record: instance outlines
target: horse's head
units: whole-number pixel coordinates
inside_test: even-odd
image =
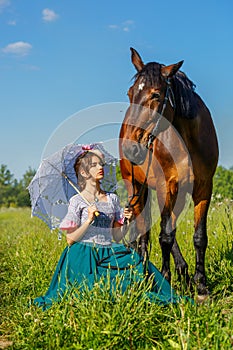
[[[125,117],[123,125],[124,133],[124,139],[122,142],[122,149],[125,157],[133,163],[140,164],[144,162],[148,149],[153,141],[160,132],[165,130],[173,120],[175,107],[175,99],[172,88],[171,82],[172,78],[177,72],[182,65],[183,61],[167,66],[158,63],[152,62],[144,64],[138,52],[131,47],[131,60],[137,71],[135,76],[134,83],[129,89],[128,93],[130,104]]]

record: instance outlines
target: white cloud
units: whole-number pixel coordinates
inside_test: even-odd
[[[114,24],[110,24],[108,27],[111,29],[118,29],[119,27],[119,26]]]
[[[10,20],[6,23],[11,26],[15,26],[16,25],[16,21],[14,20]]]
[[[24,56],[28,55],[31,49],[32,49],[32,45],[26,42],[20,41],[17,42],[9,44],[5,47],[2,50],[3,53],[7,54],[11,54],[19,56]]]
[[[7,7],[10,5],[10,0],[0,0],[0,13]]]
[[[122,23],[125,25],[126,25],[130,26],[134,24],[134,21],[132,20],[126,20],[126,21]]]
[[[127,32],[131,31],[134,27],[134,21],[130,20],[126,20],[128,21],[125,21],[119,24],[110,24],[108,27],[113,30],[118,30],[122,31]]]
[[[42,19],[46,22],[52,22],[58,19],[59,17],[60,16],[53,11],[53,10],[46,8],[42,11]]]
[[[108,28],[113,29],[113,30],[120,29],[119,25],[115,24],[112,24],[108,25]]]

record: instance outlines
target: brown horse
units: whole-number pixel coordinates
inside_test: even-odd
[[[194,84],[183,72],[179,71],[183,61],[167,66],[153,62],[144,64],[138,52],[131,47],[131,60],[137,71],[133,83],[128,92],[130,103],[123,122],[120,133],[120,161],[122,176],[126,183],[130,200],[129,205],[133,206],[136,219],[136,227],[141,255],[146,255],[149,232],[151,225],[151,211],[149,189],[156,189],[161,218],[159,240],[162,252],[162,273],[169,281],[171,276],[170,269],[170,253],[172,253],[177,271],[180,276],[184,274],[189,283],[188,266],[182,255],[175,237],[177,220],[184,207],[187,192],[191,194],[194,204],[194,222],[195,230],[193,240],[196,253],[196,264],[194,278],[197,288],[198,295],[204,296],[208,294],[205,271],[205,254],[207,246],[207,215],[212,193],[212,181],[218,160],[218,144],[215,129],[208,109],[200,97],[194,90]]]

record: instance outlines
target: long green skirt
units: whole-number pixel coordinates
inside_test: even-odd
[[[151,280],[151,290],[147,293],[150,300],[157,303],[164,305],[177,302],[180,298],[175,293],[168,282],[151,262],[144,264],[141,256],[132,249],[126,248],[122,243],[104,247],[99,245],[85,244],[77,242],[72,245],[65,248],[58,263],[48,290],[45,295],[34,299],[34,303],[45,310],[51,306],[53,302],[58,302],[68,290],[75,286],[81,289],[85,286],[91,290],[96,282],[106,280],[110,281],[113,286],[116,285],[116,281],[120,276],[122,293],[130,286],[134,283],[140,282],[145,280],[145,276]]]

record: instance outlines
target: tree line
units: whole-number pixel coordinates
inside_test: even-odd
[[[35,175],[36,171],[30,167],[25,173],[19,181],[18,181],[7,167],[6,165],[2,164],[0,167],[0,207],[25,207],[30,206],[30,197],[27,188],[30,182]]]
[[[0,167],[0,207],[30,207],[30,197],[27,188],[32,179],[35,175],[36,171],[30,167],[25,173],[20,180],[15,179],[14,176],[8,168],[7,165],[2,164]],[[228,169],[222,166],[218,166],[214,176],[213,187],[213,200],[221,200],[227,198],[233,201],[233,166]],[[117,177],[120,178],[120,170],[118,166],[117,171]]]

